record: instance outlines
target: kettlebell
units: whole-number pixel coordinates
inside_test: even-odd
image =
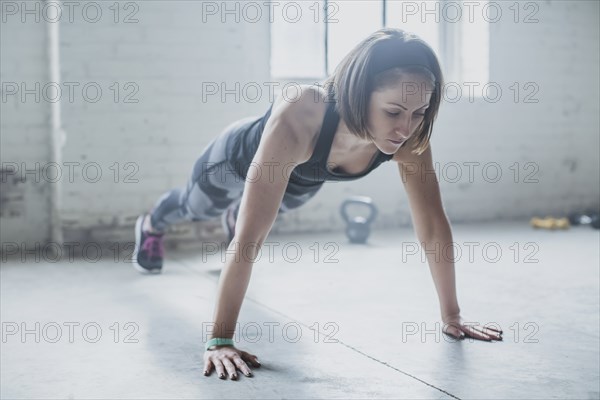
[[[347,224],[346,230],[345,232],[351,243],[356,243],[365,244],[370,234],[370,226],[377,214],[377,209],[371,198],[364,196],[352,196],[345,200],[340,207],[340,212],[343,219]],[[365,217],[361,216],[350,218],[347,212],[347,207],[354,204],[365,206],[369,209],[369,215]]]

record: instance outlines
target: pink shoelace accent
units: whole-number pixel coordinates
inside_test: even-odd
[[[156,235],[150,234],[145,232],[146,237],[141,250],[145,251],[149,258],[158,257],[163,259],[164,252],[163,239],[162,235]]]

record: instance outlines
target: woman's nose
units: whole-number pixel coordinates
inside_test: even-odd
[[[412,133],[412,132],[416,127],[411,117],[405,114],[397,121],[397,125],[395,131],[396,135],[406,140]]]
[[[395,133],[396,138],[399,140],[403,141],[407,139],[408,137],[408,135],[397,131]]]
[[[396,126],[395,132],[397,136],[402,138],[403,139],[407,139],[410,134],[410,121],[401,121],[397,127]]]
[[[410,127],[411,120],[405,114],[404,118],[400,118],[397,122],[396,129],[394,130],[398,136],[403,137],[401,138],[406,139],[409,135],[410,137],[410,131],[411,125]]]

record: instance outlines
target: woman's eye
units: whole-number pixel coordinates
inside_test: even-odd
[[[399,112],[394,113],[392,112],[386,111],[387,114],[391,116],[397,116],[401,113]],[[413,118],[420,118],[425,116],[425,114],[413,114]]]

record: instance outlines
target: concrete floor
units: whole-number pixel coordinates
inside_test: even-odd
[[[221,255],[203,256],[191,251],[169,252],[162,276],[141,276],[123,260],[114,261],[110,255],[95,263],[82,260],[38,263],[10,259],[1,268],[1,317],[2,321],[1,398],[97,398],[306,399],[310,398],[495,399],[599,399],[599,232],[586,226],[558,232],[532,230],[526,222],[453,226],[454,239],[464,255],[457,265],[457,285],[462,313],[472,321],[497,323],[505,330],[503,342],[462,341],[457,343],[440,333],[437,297],[428,269],[420,254],[410,255],[415,239],[411,229],[373,232],[368,245],[348,245],[343,234],[269,237],[268,242],[277,242],[272,260],[266,252],[256,264],[240,317],[239,347],[257,355],[263,364],[252,379],[241,376],[238,381],[221,380],[215,375],[203,377],[202,331],[211,322]],[[296,244],[303,251],[298,258],[294,251]],[[285,262],[282,246],[289,245]]]

